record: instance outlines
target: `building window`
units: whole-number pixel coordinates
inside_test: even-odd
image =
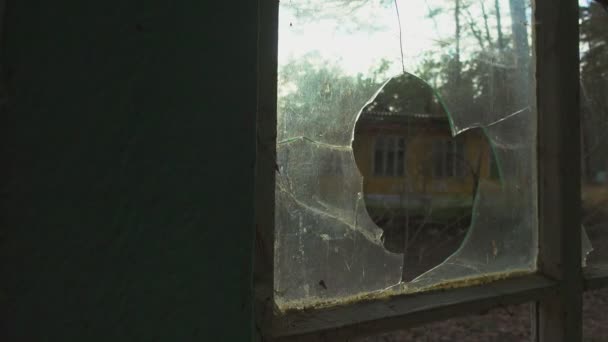
[[[389,177],[394,176],[401,177],[404,175],[405,167],[405,137],[383,136],[377,136],[375,140],[374,149],[374,160],[373,164],[374,170],[374,175],[379,176],[387,176]]]
[[[433,176],[436,178],[450,178],[454,177],[461,178],[465,176],[466,166],[466,162],[464,154],[464,145],[461,141],[449,140],[438,140],[433,142],[432,148],[433,170]]]

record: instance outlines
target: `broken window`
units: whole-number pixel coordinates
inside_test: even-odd
[[[537,248],[536,183],[536,121],[530,26],[530,3],[524,0],[463,2],[458,0],[427,0],[423,6],[404,0],[293,0],[280,2],[275,231],[275,300],[282,309],[334,303],[457,284],[490,280],[535,271]],[[492,179],[490,160],[496,160],[500,179]]]

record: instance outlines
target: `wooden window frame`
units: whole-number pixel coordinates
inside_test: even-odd
[[[476,286],[440,291],[432,291],[321,309],[309,309],[281,315],[273,304],[274,232],[274,193],[276,165],[276,110],[277,92],[278,0],[259,0],[258,83],[256,194],[256,247],[254,281],[256,326],[259,339],[266,341],[343,341],[353,337],[382,333],[458,316],[478,313],[495,307],[532,302],[532,342],[574,342],[582,340],[582,291],[608,287],[608,268],[590,267],[583,270],[581,266],[580,164],[579,71],[579,53],[578,0],[534,0],[534,49],[536,69],[538,127],[537,144],[539,243],[538,268],[536,273],[492,282]]]

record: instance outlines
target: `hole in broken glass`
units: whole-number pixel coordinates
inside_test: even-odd
[[[382,243],[389,252],[403,254],[402,281],[408,282],[443,262],[461,246],[471,222],[474,201],[481,178],[499,181],[498,165],[485,136],[481,130],[470,130],[452,137],[450,118],[438,95],[427,83],[412,74],[405,73],[386,82],[371,101],[363,108],[356,123],[353,144],[353,153],[357,166],[363,177],[363,194],[366,210],[376,225],[382,229]]]

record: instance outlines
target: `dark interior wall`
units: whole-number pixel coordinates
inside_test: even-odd
[[[3,52],[10,101],[0,117],[0,155],[2,159],[0,249],[0,335],[8,341],[250,341],[252,332],[251,288],[256,81],[256,1],[149,0],[145,1],[13,1],[8,1]]]

